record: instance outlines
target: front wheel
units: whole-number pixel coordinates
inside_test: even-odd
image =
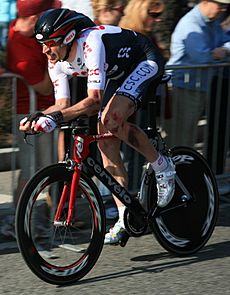
[[[204,246],[209,239],[214,229],[217,218],[219,202],[219,196],[215,178],[206,161],[200,154],[191,148],[181,147],[176,147],[172,149],[172,157],[176,166],[176,187],[174,196],[171,202],[164,208],[160,208],[152,223],[152,229],[158,241],[168,251],[180,255],[186,255],[194,253]],[[151,191],[155,194],[152,187],[150,191],[151,198]]]
[[[56,164],[45,168],[37,173],[28,183],[23,191],[17,208],[16,217],[16,228],[18,245],[21,253],[25,261],[32,271],[41,279],[52,284],[62,285],[72,283],[84,277],[92,268],[95,264],[101,252],[103,246],[105,230],[105,217],[103,203],[97,188],[90,178],[82,172],[80,177],[79,188],[77,193],[74,214],[74,218],[70,226],[65,224],[67,212],[67,204],[65,204],[61,217],[61,222],[55,226],[53,222],[60,196],[62,192],[64,184],[71,184],[73,172],[68,170],[65,164]]]

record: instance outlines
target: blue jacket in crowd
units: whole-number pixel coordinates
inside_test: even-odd
[[[172,35],[170,51],[171,55],[167,65],[186,65],[207,64],[220,62],[213,59],[212,56],[212,49],[219,47],[224,47],[228,49],[230,54],[230,36],[224,32],[220,24],[220,20],[211,21],[200,12],[199,5],[197,5],[180,19]],[[200,73],[200,78],[195,77],[195,70],[183,69],[173,71],[172,82],[175,87],[191,89],[197,89],[205,91],[207,90],[208,83],[207,74],[207,70],[202,70]]]

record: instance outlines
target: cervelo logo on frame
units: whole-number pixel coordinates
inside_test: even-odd
[[[131,204],[132,201],[131,200],[130,196],[126,194],[126,190],[118,183],[117,184],[116,180],[113,180],[111,175],[102,167],[95,162],[93,158],[89,157],[88,156],[87,161],[88,165],[93,168],[94,172],[96,176],[99,175],[107,184],[108,188],[117,193],[127,204]]]
[[[66,36],[63,42],[63,44],[67,45],[69,43],[73,41],[76,35],[76,31],[75,30],[71,30]]]

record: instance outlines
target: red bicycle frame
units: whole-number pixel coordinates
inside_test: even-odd
[[[78,190],[79,181],[82,168],[82,163],[85,158],[89,155],[89,146],[92,142],[109,139],[115,138],[115,136],[109,132],[103,134],[93,135],[89,135],[81,134],[73,135],[74,142],[73,149],[73,154],[72,159],[68,159],[67,161],[70,166],[70,170],[73,170],[73,175],[71,183],[65,183],[55,216],[54,221],[54,225],[58,226],[59,225],[61,226],[66,225],[66,226],[70,225],[73,217],[74,210],[77,192]],[[66,222],[60,221],[62,214],[64,206],[68,198],[69,197],[68,212]]]

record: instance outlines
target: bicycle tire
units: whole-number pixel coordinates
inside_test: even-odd
[[[18,245],[21,253],[26,263],[36,276],[50,284],[61,285],[65,285],[74,283],[86,275],[93,267],[98,259],[103,247],[105,231],[105,215],[103,202],[97,188],[92,180],[83,172],[81,173],[77,195],[75,208],[76,218],[73,224],[68,226],[54,226],[52,216],[54,216],[64,181],[70,183],[72,179],[73,172],[67,169],[66,163],[59,163],[47,167],[41,170],[33,176],[22,192],[16,213],[16,232]],[[67,209],[65,208],[62,218],[65,218]]]
[[[156,238],[163,248],[172,253],[181,256],[189,255],[196,252],[206,244],[213,232],[217,219],[219,204],[219,196],[215,178],[204,157],[193,149],[186,147],[176,147],[172,149],[172,157],[175,163],[177,175],[192,197],[192,199],[188,201],[186,205],[178,207],[182,203],[182,199],[185,195],[176,180],[175,194],[171,202],[164,208],[158,208],[160,213],[156,215],[150,226]],[[155,183],[155,177],[152,178],[149,193],[149,199],[156,194]]]

